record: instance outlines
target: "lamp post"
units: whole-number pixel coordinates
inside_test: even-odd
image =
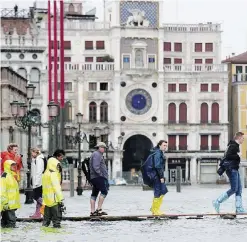
[[[26,85],[27,93],[27,105],[23,103],[19,103],[18,101],[14,101],[10,103],[11,107],[11,111],[12,115],[15,119],[15,125],[23,129],[27,129],[28,134],[27,157],[27,186],[25,190],[26,200],[25,199],[25,204],[29,204],[33,203],[33,190],[31,186],[31,160],[32,162],[31,153],[31,130],[33,126],[37,126],[41,125],[41,117],[39,113],[32,110],[31,111],[32,101],[33,97],[34,99],[35,86],[31,84],[30,83],[27,87]]]
[[[81,127],[83,119],[83,114],[79,113],[76,116],[76,120],[78,127],[78,132],[76,127],[73,127],[69,126],[65,127],[65,131],[66,139],[67,139],[69,143],[73,143],[78,145],[78,163],[79,161],[78,168],[78,185],[76,191],[77,189],[77,195],[81,196],[83,192],[82,183],[82,170],[81,151],[81,143],[85,140],[89,143],[87,139],[86,134],[81,132]]]

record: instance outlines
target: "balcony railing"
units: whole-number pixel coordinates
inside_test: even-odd
[[[200,148],[200,150],[209,150],[209,146],[207,145],[201,145]]]
[[[190,64],[186,65],[176,64],[164,64],[164,71],[167,72],[223,72],[227,71],[227,66],[223,64]]]
[[[236,74],[232,76],[232,80],[233,84],[235,82],[247,82],[247,73],[238,73],[240,74]]]
[[[202,24],[163,24],[164,30],[167,32],[217,32],[221,31],[221,25],[219,24],[208,23],[204,24],[200,23]]]
[[[97,63],[66,63],[64,64],[64,68],[65,72],[83,71],[114,71],[114,63],[109,63],[105,62],[103,63],[99,62]],[[60,70],[60,66],[58,61],[58,65],[57,70]],[[48,69],[47,65],[46,68],[47,69]]]

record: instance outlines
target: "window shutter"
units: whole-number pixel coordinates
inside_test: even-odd
[[[212,123],[219,123],[219,104],[217,103],[213,103],[212,106],[212,113],[211,115],[212,119]]]
[[[64,41],[64,49],[69,50],[71,49],[71,41]]]
[[[96,49],[100,50],[105,49],[105,42],[103,41],[96,41]]]
[[[208,104],[206,103],[202,103],[201,106],[201,123],[208,123]]]
[[[202,62],[203,64],[202,59],[195,59],[195,64],[202,64]]]
[[[205,51],[208,52],[213,52],[213,43],[206,43],[205,46]]]
[[[168,84],[168,92],[176,92],[176,84]]]
[[[195,52],[202,52],[202,43],[195,43]]]
[[[168,107],[168,123],[176,123],[176,107],[175,103],[170,103]]]
[[[179,106],[179,123],[187,123],[187,105],[185,103],[181,103]]]
[[[168,135],[168,149],[171,150],[176,150],[176,135]]]
[[[164,42],[164,51],[171,51],[171,42]]]
[[[177,52],[182,52],[182,43],[174,43],[174,51]]]
[[[201,150],[208,150],[208,135],[201,135]]]
[[[179,92],[187,92],[187,84],[179,84]]]
[[[171,62],[171,58],[164,58],[164,64],[169,64],[170,66]]]
[[[179,150],[187,150],[187,135],[179,135]]]
[[[211,150],[219,150],[219,135],[212,135],[212,145]]]
[[[88,50],[92,50],[93,48],[93,41],[85,41],[85,49]]]
[[[182,59],[180,58],[174,58],[174,64],[182,64]]]
[[[205,64],[213,64],[213,59],[206,59],[205,62]]]
[[[212,83],[211,90],[213,92],[219,92],[219,84],[215,83],[213,85]]]
[[[201,92],[208,92],[208,84],[201,84]]]
[[[93,57],[85,57],[85,62],[93,62]]]

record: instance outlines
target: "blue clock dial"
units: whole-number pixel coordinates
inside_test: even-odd
[[[126,105],[129,111],[137,115],[141,115],[146,113],[147,112],[148,112],[152,105],[152,100],[151,96],[146,90],[142,89],[135,89],[131,91],[130,91],[127,96],[126,99]]]
[[[141,94],[137,94],[133,96],[132,99],[132,107],[138,110],[141,110],[145,108],[146,104],[146,100],[145,96],[144,96]]]

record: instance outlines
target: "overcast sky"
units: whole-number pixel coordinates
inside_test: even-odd
[[[247,0],[163,0],[164,4],[164,9],[163,22],[168,23],[189,23],[212,22],[222,23],[223,34],[222,35],[222,58],[224,59],[226,55],[233,53],[239,54],[243,52],[247,51]],[[12,8],[15,4],[18,4],[19,8],[27,8],[33,5],[34,0],[1,0],[0,4],[1,8]],[[84,8],[86,11],[96,6],[97,8],[97,16],[101,19],[103,19],[103,0],[84,0]],[[38,1],[38,5],[45,7],[48,1]]]

